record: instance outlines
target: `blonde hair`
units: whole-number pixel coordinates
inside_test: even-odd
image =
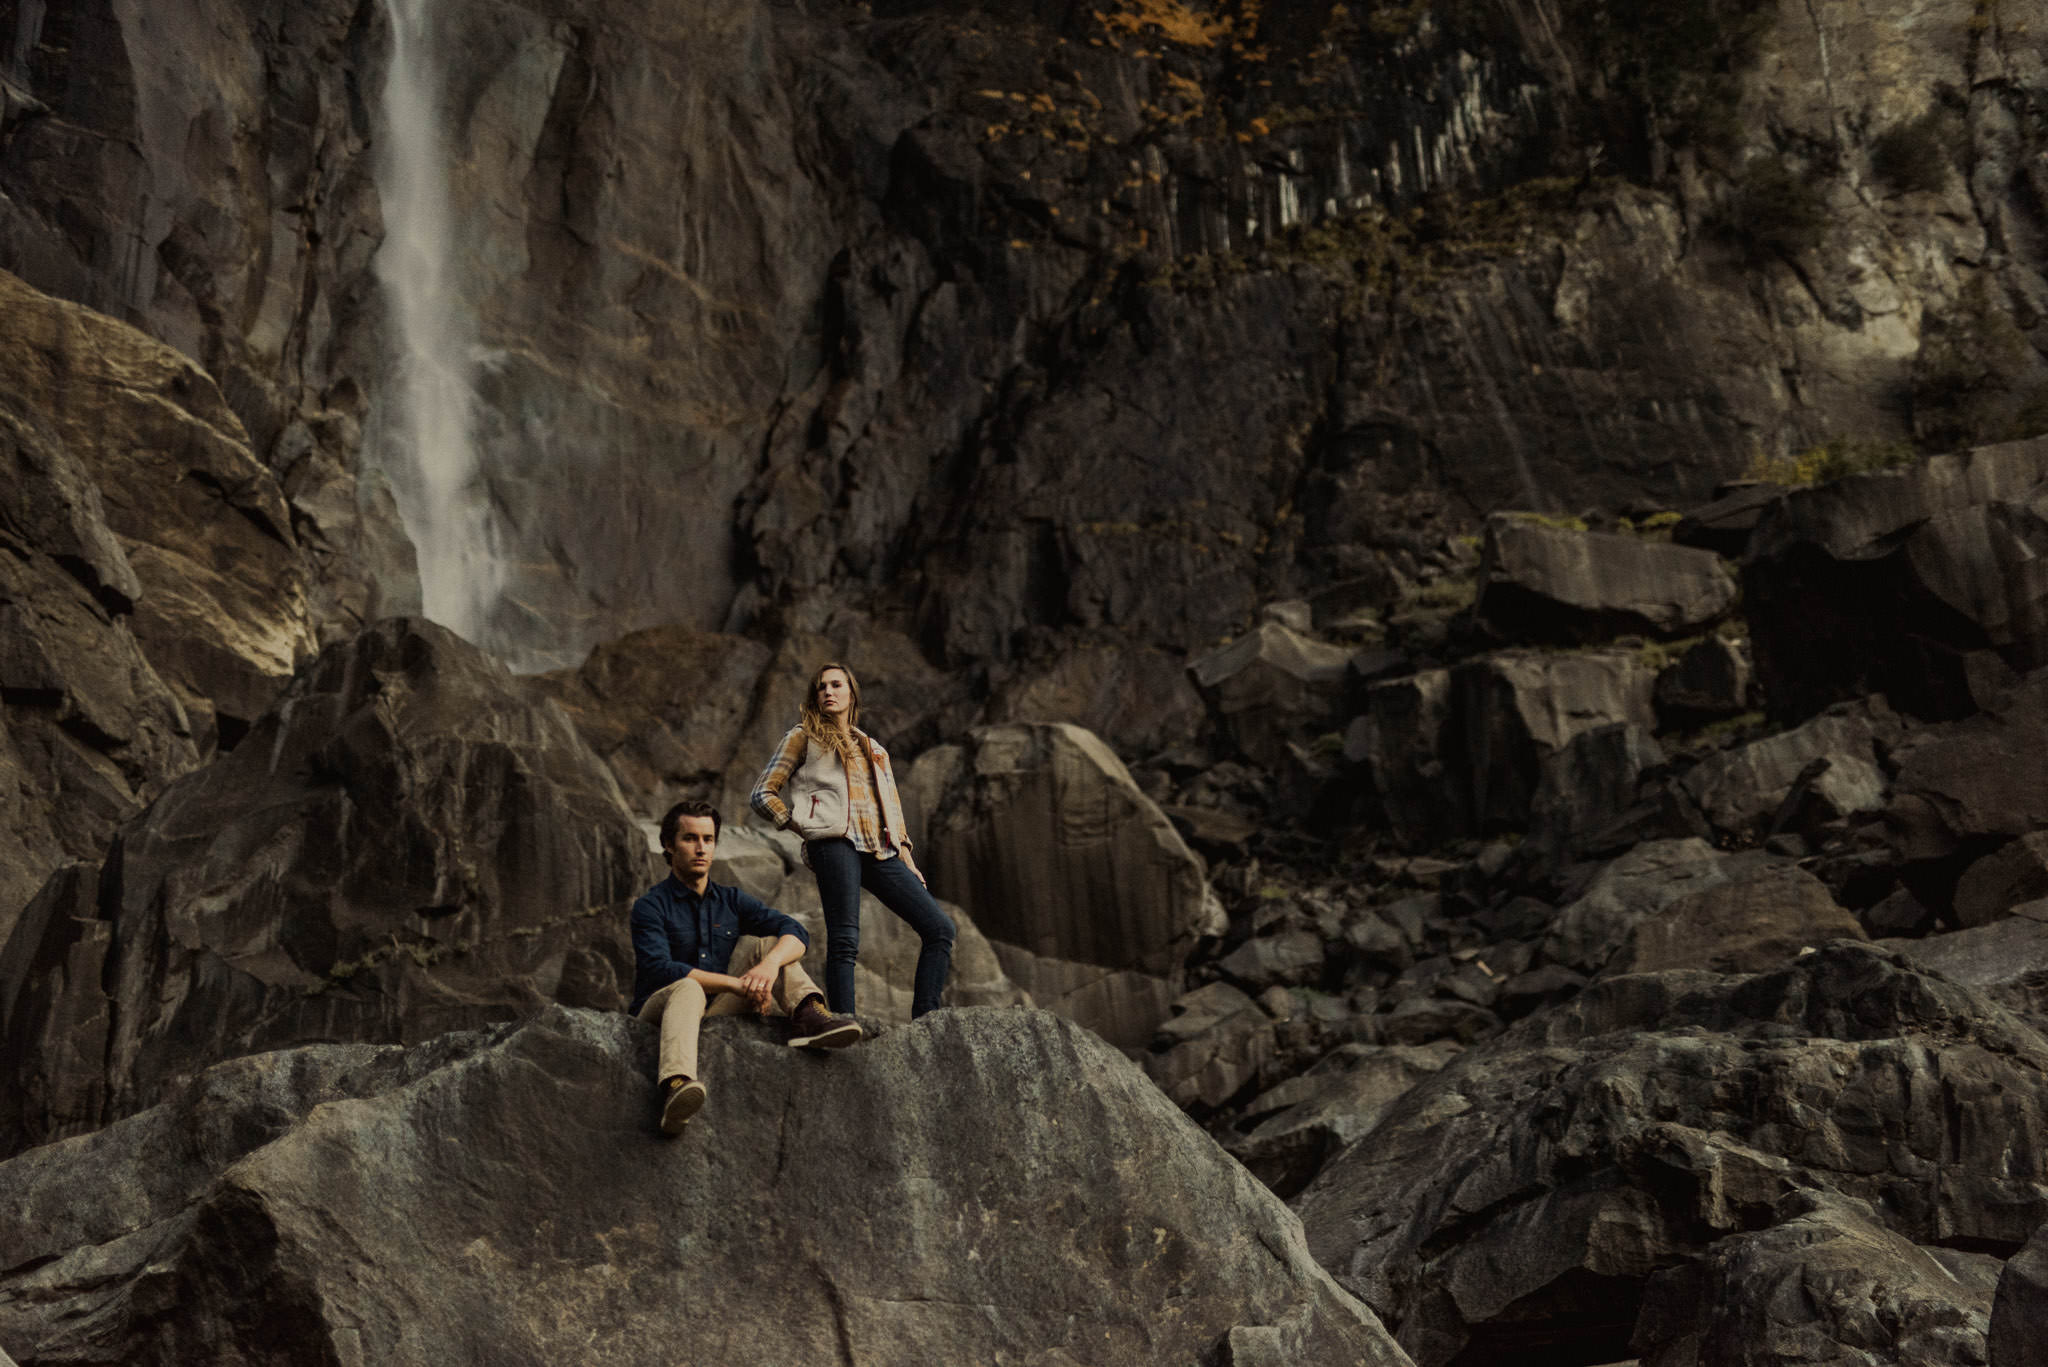
[[[837,753],[844,764],[852,765],[859,762],[863,756],[851,732],[858,722],[860,707],[860,689],[856,676],[846,665],[836,662],[827,662],[819,667],[812,676],[800,711],[800,728],[811,741],[822,748]],[[848,683],[850,698],[844,730],[818,708],[817,688],[825,673],[836,669],[843,673]]]

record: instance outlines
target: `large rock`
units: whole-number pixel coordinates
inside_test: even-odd
[[[1187,670],[1244,754],[1271,769],[1284,766],[1287,742],[1332,722],[1345,690],[1351,650],[1321,642],[1272,620],[1228,644],[1191,662]]]
[[[1750,839],[1760,835],[1775,821],[1799,780],[1806,778],[1801,801],[1811,801],[1821,819],[1880,810],[1888,798],[1888,779],[1881,764],[1902,734],[1902,727],[1881,698],[1842,705],[1787,731],[1710,754],[1687,773],[1682,782],[1710,822],[1720,831]]]
[[[1697,836],[1648,841],[1602,866],[1582,895],[1560,909],[1541,945],[1545,958],[1589,975],[1600,973],[1633,939],[1639,924],[1663,915],[1675,902],[1733,882],[1755,877],[1787,862],[1759,851],[1722,853]]]
[[[2048,828],[2048,766],[2038,762],[2048,751],[2048,669],[2031,674],[1998,711],[1915,732],[1902,743],[1894,757],[1898,769],[1885,815],[1886,832],[1898,852],[1907,859],[1938,860],[1961,851],[1983,848]]]
[[[2013,1009],[2048,1017],[2048,901],[2036,904],[2036,916],[2016,915],[1974,928],[1919,937],[1879,941],[1882,946],[1956,982],[1976,988]]]
[[[41,422],[97,486],[107,525],[117,534],[141,590],[133,596],[132,628],[153,664],[199,722],[204,742],[237,740],[313,650],[314,630],[306,595],[306,565],[282,490],[273,474],[251,453],[247,433],[211,378],[188,358],[128,325],[39,292],[0,270],[0,309],[10,321],[0,338],[0,405]]]
[[[1830,1196],[1858,1202],[1894,1252],[1868,1270],[1886,1282],[1909,1244],[2015,1252],[2048,1213],[2048,1151],[2032,1141],[2048,1114],[2048,1040],[2030,1023],[1977,994],[1868,947],[1834,943],[1775,973],[1745,978],[1683,972],[1614,978],[1462,1055],[1397,1101],[1381,1123],[1328,1164],[1296,1202],[1316,1256],[1383,1316],[1419,1364],[1519,1360],[1539,1350],[1564,1361],[1610,1361],[1628,1354],[1632,1335],[1678,1333],[1670,1306],[1638,1318],[1651,1279],[1691,1265],[1726,1286],[1734,1249],[1716,1241],[1771,1231],[1780,1248],[1801,1242],[1787,1225]],[[1823,1335],[1866,1331],[1853,1315],[1835,1329],[1830,1310],[1814,1317]],[[1919,1312],[1883,1332],[1910,1337],[1931,1326]],[[1734,1324],[1751,1311],[1729,1305],[1709,1315]],[[1844,1354],[1873,1346],[1847,1336],[1833,1341]],[[1921,1301],[1925,1282],[1898,1297]]]
[[[2048,1224],[2043,1225],[2020,1252],[2007,1261],[1998,1283],[1992,1311],[1988,1345],[1989,1367],[2025,1367],[2038,1358],[2041,1345],[2048,1340]]]
[[[1393,1102],[1455,1057],[1461,1046],[1447,1037],[1424,1046],[1348,1044],[1332,1051],[1304,1073],[1264,1092],[1246,1107],[1238,1126],[1245,1132],[1225,1138],[1225,1147],[1280,1197],[1290,1198],[1303,1189],[1327,1160],[1373,1128]]]
[[[1345,733],[1345,758],[1365,770],[1377,803],[1379,817],[1404,845],[1424,846],[1443,833],[1465,829],[1463,793],[1454,776],[1446,771],[1445,754],[1451,741],[1452,699],[1449,670],[1435,669],[1372,684],[1366,689],[1363,712],[1351,722]]]
[[[1161,1018],[1179,965],[1196,938],[1224,930],[1222,911],[1206,884],[1204,867],[1157,806],[1140,791],[1121,762],[1092,734],[1069,724],[1013,724],[977,728],[968,745],[940,747],[919,758],[905,787],[913,828],[921,831],[918,857],[936,894],[960,905],[1000,950],[1008,976],[1040,1004],[1059,1008],[1126,1048],[1142,1047]]]
[[[712,1100],[677,1141],[652,1127],[653,1030],[621,1016],[555,1008],[518,1027],[460,1034],[408,1049],[318,1045],[221,1064],[157,1110],[0,1165],[0,1339],[25,1361],[438,1363],[572,1361],[624,1366],[744,1357],[776,1362],[1335,1362],[1406,1367],[1384,1329],[1307,1255],[1298,1221],[1101,1041],[1045,1013],[949,1011],[823,1060],[784,1048],[776,1027],[749,1020],[711,1021],[702,1047]]]
[[[1757,1233],[1732,1236],[1711,1247],[1700,1262],[1652,1277],[1631,1346],[1645,1367],[1715,1367],[1723,1363],[1788,1364],[1821,1361],[1910,1363],[1933,1367],[1975,1367],[1984,1362],[1985,1333],[2001,1266],[1996,1256],[1917,1245],[1885,1226],[1877,1211],[1850,1198],[1793,1193],[1780,1204],[1781,1222]]]
[[[617,1005],[630,976],[623,903],[652,883],[658,868],[609,774],[556,708],[536,704],[502,668],[440,627],[395,618],[320,656],[231,754],[174,785],[123,832],[103,865],[63,871],[25,913],[0,955],[6,998],[0,1115],[9,1149],[85,1130],[153,1103],[169,1085],[223,1058],[313,1039],[404,1040],[534,1012],[551,1000]]]
[[[1152,755],[1196,738],[1208,719],[1206,710],[1180,659],[1163,651],[1118,643],[1082,642],[1041,666],[1025,669],[989,700],[987,721],[1069,723],[1094,732],[1122,756]]]
[[[1497,636],[1510,641],[1591,644],[1629,633],[1674,638],[1697,632],[1723,617],[1735,605],[1737,590],[1734,577],[1713,552],[1625,535],[1596,533],[1548,525],[1530,518],[1505,515],[1488,520],[1475,614]]]
[[[1779,969],[1801,953],[1834,939],[1861,940],[1867,938],[1856,916],[1835,903],[1824,883],[1794,865],[1769,864],[1722,884],[1684,895],[1634,923],[1624,944],[1602,970],[1609,975],[1697,968],[1726,973],[1755,973]]]
[[[1764,689],[1774,715],[1789,720],[1810,716],[1832,700],[1883,692],[1902,710],[1927,719],[1963,717],[1992,702],[1985,681],[2048,665],[2048,437],[1932,458],[1904,472],[1855,476],[1792,493],[1766,513],[1750,543],[1743,573],[1745,607]]]
[[[2020,837],[1972,864],[1963,874],[1956,887],[1953,909],[1956,922],[1963,927],[1981,926],[2013,913],[2017,907],[2048,897],[2048,829]]]

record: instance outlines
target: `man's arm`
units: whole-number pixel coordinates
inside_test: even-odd
[[[780,792],[802,761],[808,741],[801,728],[793,728],[785,737],[759,779],[750,799],[751,808],[779,828],[787,827],[790,811],[780,797]]]
[[[766,1008],[782,968],[801,958],[807,948],[806,941],[793,934],[783,934],[758,961],[737,979],[737,990],[748,996],[758,1008]]]
[[[686,965],[670,957],[670,943],[661,909],[651,895],[643,895],[632,906],[629,923],[636,964],[636,983],[650,993],[691,973]]]

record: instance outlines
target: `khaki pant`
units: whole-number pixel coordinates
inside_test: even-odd
[[[704,1017],[738,1014],[754,1011],[753,1003],[741,993],[726,991],[707,993],[700,983],[685,977],[651,994],[638,1013],[638,1019],[660,1022],[660,1045],[657,1082],[679,1075],[697,1079],[700,1024]],[[766,1015],[788,1015],[808,996],[819,991],[798,960],[782,967]],[[760,961],[776,941],[764,937],[742,936],[736,944],[727,972],[738,977]]]

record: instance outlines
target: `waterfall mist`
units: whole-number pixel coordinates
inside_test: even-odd
[[[417,556],[424,615],[477,643],[489,646],[489,620],[504,587],[504,566],[496,550],[495,521],[476,446],[476,333],[473,313],[458,287],[455,233],[431,11],[435,0],[384,0],[392,30],[392,51],[382,94],[384,128],[375,166],[386,234],[374,262],[392,326],[382,434],[383,463]]]

